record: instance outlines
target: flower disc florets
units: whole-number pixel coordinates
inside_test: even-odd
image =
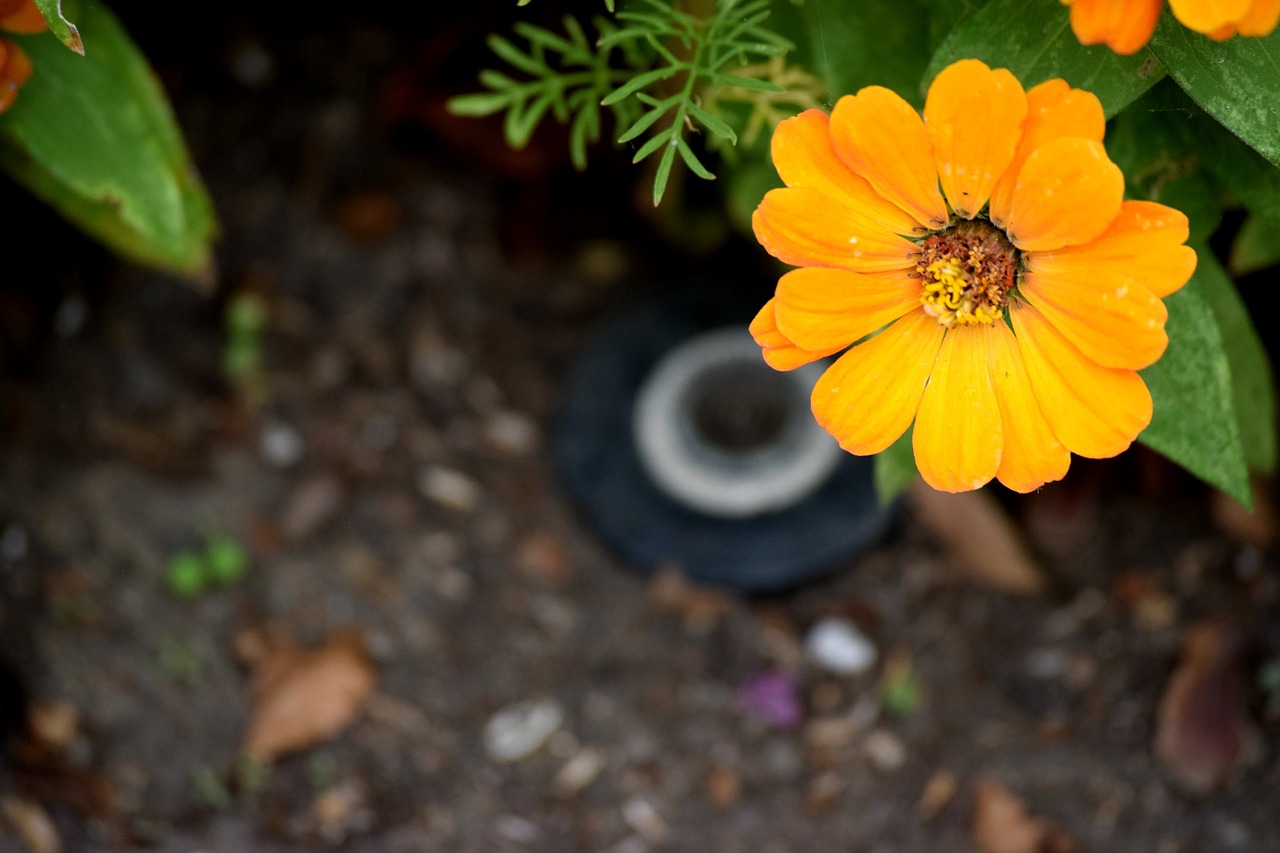
[[[1015,285],[1019,259],[1017,250],[1002,231],[987,221],[979,219],[960,223],[932,234],[924,240],[913,275],[922,281],[920,300],[925,312],[943,326],[989,324],[1001,319],[1011,291]]]

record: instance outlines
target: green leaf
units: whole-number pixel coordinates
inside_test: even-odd
[[[543,76],[549,72],[546,64],[524,53],[511,42],[498,34],[492,34],[485,40],[491,51],[511,65],[533,76]]]
[[[721,75],[717,81],[723,85],[738,87],[746,90],[770,93],[783,93],[785,89],[767,80],[756,78],[750,78],[733,75]]]
[[[1280,30],[1265,38],[1233,38],[1223,42],[1216,42],[1181,25],[1166,11],[1162,16],[1150,46],[1170,74],[1200,106],[1273,164],[1280,164],[1280,40]]]
[[[676,137],[676,146],[680,154],[682,159],[694,174],[705,180],[715,180],[715,175],[705,168],[705,167],[698,159],[687,142],[682,138]]]
[[[691,102],[688,105],[688,110],[692,117],[702,124],[711,132],[721,138],[729,140],[733,144],[737,143],[737,135],[729,125],[721,119],[695,103]]]
[[[900,438],[874,458],[874,479],[877,495],[881,504],[886,505],[890,503],[919,475],[915,462],[912,442],[913,430],[909,429]]]
[[[65,46],[81,56],[86,54],[78,28],[63,16],[61,0],[35,0],[35,4],[47,22],[50,30]]]
[[[1240,276],[1268,268],[1280,263],[1280,220],[1254,214],[1247,217],[1235,237],[1229,256],[1229,268],[1232,276]]]
[[[1169,312],[1166,328],[1169,338],[1169,348],[1156,363],[1140,372],[1154,399],[1153,421],[1137,440],[1227,493],[1247,507],[1251,507],[1252,497],[1233,394],[1232,376],[1224,341],[1201,286],[1215,263],[1207,252],[1201,254],[1200,266],[1188,285],[1164,300]]]
[[[670,136],[670,141],[665,147],[655,175],[653,201],[655,208],[659,205],[666,188],[676,152],[679,147],[680,137],[672,132]]]
[[[667,128],[649,139],[634,155],[632,162],[637,163],[645,159],[664,145],[674,136],[676,132],[674,128]]]
[[[613,91],[602,100],[602,105],[609,106],[646,87],[657,81],[670,78],[680,71],[680,67],[670,66],[664,66],[634,77]]]
[[[810,62],[814,71],[826,84],[832,99],[868,85],[882,85],[894,90],[917,107],[922,106],[918,85],[929,56],[928,29],[920,23],[927,20],[928,3],[923,0],[804,0],[803,9],[809,36]]]
[[[1126,197],[1157,202],[1176,208],[1189,217],[1192,240],[1207,239],[1220,223],[1221,211],[1217,191],[1203,167],[1203,161],[1185,144],[1182,126],[1187,117],[1179,112],[1141,110],[1136,106],[1113,119],[1105,140],[1108,154],[1126,175]]]
[[[470,117],[483,117],[500,111],[507,107],[513,98],[506,92],[481,92],[471,94],[456,96],[446,101],[446,108],[451,114]]]
[[[623,132],[617,141],[621,143],[629,142],[642,134],[683,98],[678,94],[663,101],[655,103],[652,109],[645,113]]]
[[[199,278],[211,271],[211,240],[217,230],[211,203],[191,162],[170,107],[145,59],[108,10],[96,4],[85,4],[79,19],[80,28],[92,48],[84,58],[70,53],[46,35],[8,37],[20,43],[37,69],[7,113],[0,117],[0,164],[25,186],[87,232],[130,259]]]
[[[1059,0],[992,0],[983,9],[964,20],[943,43],[934,55],[924,76],[922,91],[946,65],[963,58],[977,58],[991,66],[1007,68],[1028,88],[1047,79],[1061,77],[1073,86],[1093,92],[1100,100],[1108,117],[1113,116],[1137,98],[1164,76],[1164,70],[1149,50],[1144,49],[1129,57],[1118,56],[1105,46],[1084,47],[1080,44],[1071,30],[1067,10]]]
[[[1207,247],[1202,245],[1197,247],[1199,259],[1197,275],[1203,295],[1212,312],[1224,344],[1231,373],[1233,399],[1245,460],[1250,469],[1270,474],[1276,467],[1276,419],[1273,376],[1268,356],[1237,290]]]

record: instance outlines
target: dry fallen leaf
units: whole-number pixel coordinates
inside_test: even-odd
[[[1051,821],[1029,815],[1023,802],[997,782],[987,779],[978,785],[973,826],[973,834],[980,853],[1078,853],[1080,846],[1060,827]]]
[[[953,558],[956,565],[976,581],[1004,591],[1023,594],[1041,594],[1047,586],[1044,574],[1019,537],[1011,520],[988,492],[978,491],[953,494],[939,492],[918,482],[909,491],[911,502],[919,519],[934,535]]]
[[[1214,491],[1211,497],[1211,513],[1218,528],[1237,540],[1261,549],[1266,549],[1275,542],[1280,522],[1268,482],[1255,477],[1252,486],[1254,509],[1251,513],[1233,498],[1220,491]]]
[[[1155,753],[1174,781],[1187,793],[1202,796],[1221,788],[1259,756],[1259,735],[1252,721],[1246,716],[1241,695],[1241,659],[1245,646],[1244,637],[1236,626],[1223,620],[1206,620],[1192,627],[1188,632],[1178,665],[1168,683],[1158,710]]]
[[[254,702],[243,750],[245,754],[260,761],[269,762],[282,755],[332,738],[353,721],[373,692],[376,679],[374,669],[362,636],[358,630],[348,629],[335,635],[322,647],[312,650],[301,649],[290,641],[278,638],[265,640],[257,646],[244,637],[237,640],[242,653],[254,647]]]

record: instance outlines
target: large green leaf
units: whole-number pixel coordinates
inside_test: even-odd
[[[1276,416],[1273,377],[1269,358],[1237,290],[1217,261],[1204,245],[1197,248],[1200,258],[1197,275],[1202,292],[1218,326],[1230,366],[1234,406],[1246,463],[1250,469],[1271,473],[1276,466]]]
[[[1073,86],[1091,91],[1098,96],[1108,117],[1114,115],[1141,95],[1164,75],[1164,71],[1150,51],[1144,49],[1129,57],[1120,57],[1104,46],[1085,47],[1079,44],[1071,30],[1067,11],[1059,0],[992,0],[985,7],[962,22],[941,45],[930,62],[921,85],[924,90],[936,74],[948,64],[963,58],[977,58],[994,67],[1008,68],[1027,88],[1050,78],[1061,77]]]
[[[61,0],[34,0],[35,4],[47,22],[52,33],[67,47],[80,55],[84,55],[85,51],[78,29],[64,16]]]
[[[189,158],[169,104],[141,53],[108,10],[96,4],[83,7],[78,21],[90,49],[84,58],[67,51],[49,34],[17,38],[31,58],[36,70],[9,111],[0,117],[0,166],[72,221],[116,251],[136,261],[198,277],[208,273],[211,263],[211,242],[216,226],[209,198]]]
[[[1189,217],[1192,240],[1207,239],[1220,224],[1221,212],[1218,195],[1201,159],[1187,145],[1180,125],[1187,119],[1179,112],[1134,109],[1125,112],[1113,119],[1106,135],[1106,146],[1111,159],[1124,171],[1127,197],[1157,202],[1176,208]]]
[[[1248,473],[1233,396],[1232,375],[1221,332],[1202,290],[1202,283],[1215,262],[1204,252],[1197,272],[1186,286],[1165,300],[1169,313],[1166,327],[1169,337],[1169,348],[1158,362],[1140,372],[1153,397],[1154,413],[1151,423],[1138,440],[1250,507],[1252,502]]]
[[[892,89],[919,108],[923,103],[917,86],[929,55],[929,30],[923,23],[928,20],[925,2],[918,0],[807,0],[803,6],[809,30],[810,58],[814,72],[826,83],[832,100],[870,85],[879,85]]]
[[[1254,214],[1246,218],[1235,237],[1230,250],[1228,266],[1231,276],[1242,276],[1280,264],[1280,220]]]
[[[1280,164],[1280,35],[1280,29],[1267,38],[1234,38],[1218,43],[1183,27],[1166,11],[1159,23],[1150,46],[1170,74],[1202,108],[1274,164]]]

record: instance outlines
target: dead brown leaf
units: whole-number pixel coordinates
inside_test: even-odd
[[[1252,484],[1252,493],[1254,501],[1254,509],[1251,513],[1233,498],[1220,491],[1214,491],[1211,498],[1211,513],[1218,528],[1237,540],[1261,549],[1269,548],[1276,540],[1280,519],[1271,492],[1269,482],[1255,477]]]
[[[995,781],[988,779],[978,785],[973,826],[974,838],[980,853],[1080,853],[1080,845],[1054,822],[1029,815],[1022,800]]]
[[[1155,754],[1175,782],[1187,793],[1202,796],[1221,788],[1258,757],[1260,744],[1257,729],[1246,715],[1241,694],[1241,660],[1245,645],[1244,637],[1236,626],[1224,620],[1206,620],[1192,627],[1188,632],[1179,662],[1168,683],[1158,711],[1155,744]]]
[[[349,629],[336,634],[321,648],[310,650],[300,648],[291,641],[278,637],[252,641],[245,637],[237,638],[237,648],[253,661],[254,703],[243,748],[245,754],[260,761],[269,762],[282,755],[334,737],[355,719],[372,693],[377,677],[360,631]]]
[[[953,559],[954,563],[974,580],[1004,591],[1022,594],[1042,594],[1047,585],[1042,569],[1026,548],[1009,517],[988,492],[977,491],[954,494],[938,492],[919,481],[909,489],[909,496],[918,518],[933,534]]]

